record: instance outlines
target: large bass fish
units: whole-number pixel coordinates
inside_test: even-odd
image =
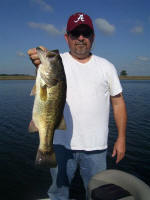
[[[63,117],[63,113],[66,97],[66,79],[64,69],[60,55],[58,50],[50,51],[45,51],[38,47],[36,49],[41,62],[37,71],[36,83],[32,90],[31,95],[35,95],[35,97],[32,115],[32,119],[29,126],[29,132],[33,132],[38,131],[39,133],[39,147],[37,152],[36,161],[35,163],[38,165],[47,165],[51,167],[56,167],[57,165],[55,154],[53,150],[53,138],[55,129],[59,128],[60,129],[66,129],[65,124]]]

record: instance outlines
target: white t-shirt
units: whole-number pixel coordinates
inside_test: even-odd
[[[110,95],[114,96],[122,92],[122,88],[115,68],[110,62],[103,58],[93,55],[88,62],[83,64],[74,59],[68,52],[61,55],[66,75],[67,83],[67,95],[66,102],[64,110],[64,116],[67,127],[66,131],[60,130],[56,130],[54,136],[54,143],[64,145],[66,148],[76,150],[84,150],[89,151],[107,149],[108,127],[109,119],[110,99]]]

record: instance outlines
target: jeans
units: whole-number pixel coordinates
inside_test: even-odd
[[[69,198],[69,186],[73,178],[76,171],[78,164],[80,170],[80,174],[82,178],[85,189],[87,196],[87,189],[89,181],[90,180],[92,176],[101,171],[106,169],[106,155],[107,151],[105,150],[86,151],[80,150],[71,150],[67,149],[63,146],[59,145],[54,145],[54,150],[56,154],[56,157],[58,165],[56,168],[51,168],[50,170],[52,178],[52,184],[48,190],[48,194],[51,200],[68,200]]]

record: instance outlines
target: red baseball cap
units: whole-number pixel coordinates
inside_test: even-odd
[[[79,13],[76,13],[70,16],[68,20],[66,31],[69,32],[76,28],[78,26],[82,24],[89,26],[89,27],[94,33],[94,29],[92,21],[90,17],[86,14],[78,12]]]

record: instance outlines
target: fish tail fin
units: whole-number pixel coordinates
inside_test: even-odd
[[[51,168],[55,168],[57,165],[57,163],[55,153],[53,150],[44,152],[39,149],[38,150],[35,163],[37,167],[38,166],[47,166]]]

